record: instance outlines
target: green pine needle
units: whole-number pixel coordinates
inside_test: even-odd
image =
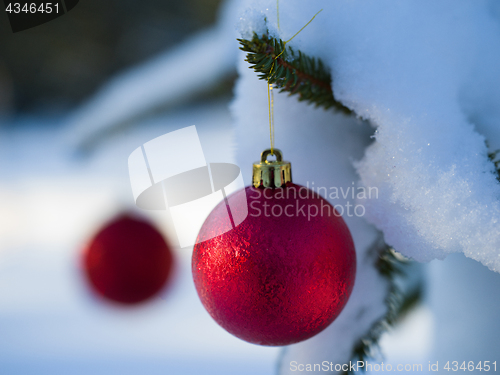
[[[334,108],[347,114],[352,111],[335,100],[331,85],[331,76],[320,59],[310,57],[299,51],[295,52],[291,47],[285,47],[283,40],[264,35],[260,37],[254,32],[252,40],[238,39],[241,45],[240,49],[248,53],[246,59],[261,78],[273,84],[283,92],[299,95],[299,101],[306,101],[325,108]]]
[[[500,157],[499,159],[500,154],[500,150],[498,150],[488,153],[488,155],[489,159],[493,162],[497,172],[497,179],[500,183]]]
[[[397,276],[405,277],[407,273],[406,269],[411,261],[402,260],[396,257],[394,249],[386,245],[377,259],[376,267],[381,275],[388,279],[390,286],[389,293],[385,302],[388,307],[388,311],[382,319],[375,323],[366,335],[360,339],[353,349],[351,360],[353,362],[360,361],[364,362],[373,357],[381,336],[388,328],[396,324],[407,313],[421,302],[423,295],[423,286],[421,283],[415,288],[405,292],[398,287],[395,281]],[[341,375],[354,375],[353,371],[345,371]]]

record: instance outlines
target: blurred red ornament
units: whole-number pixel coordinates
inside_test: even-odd
[[[170,247],[159,232],[149,223],[126,215],[122,215],[109,223],[97,233],[85,250],[83,260],[86,276],[94,290],[100,295],[110,300],[125,304],[136,304],[144,301],[158,293],[165,285],[172,271],[173,257]]]
[[[254,164],[254,184],[261,187],[248,187],[235,193],[229,200],[238,200],[246,193],[248,216],[242,223],[226,233],[196,244],[192,260],[192,268],[195,286],[202,303],[215,321],[230,333],[248,342],[263,345],[287,345],[308,339],[326,328],[339,314],[347,302],[354,284],[356,269],[356,257],[353,241],[347,226],[342,218],[327,201],[311,190],[305,187],[291,183],[291,171],[285,172],[282,167],[271,174],[271,179],[281,174],[281,187],[263,189],[262,183],[267,178],[256,176]],[[203,225],[198,238],[209,238],[211,232],[226,224],[227,211],[226,202],[221,202],[211,213]],[[275,164],[283,163],[280,156]]]

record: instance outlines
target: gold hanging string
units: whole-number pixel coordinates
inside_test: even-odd
[[[276,61],[284,52],[286,48],[286,44],[296,37],[301,31],[311,23],[314,19],[323,9],[319,10],[298,32],[294,34],[291,38],[284,42],[283,49],[281,53],[274,57],[274,60],[270,70],[269,76],[267,84],[268,98],[269,120],[270,139],[271,147],[271,155],[274,155],[274,99],[273,84],[269,82],[271,76],[275,67]],[[278,29],[280,28],[279,19],[279,0],[277,0],[277,13]]]
[[[274,155],[274,94],[272,84],[268,82],[267,86],[268,92],[268,101],[269,115],[270,137],[271,151],[271,155]]]
[[[274,98],[273,85],[268,81],[267,85],[268,97],[269,120],[270,133],[271,155],[274,155]],[[279,0],[276,1],[277,8],[277,22],[278,30],[280,30],[279,6]],[[274,62],[271,71],[271,73],[274,66]]]
[[[279,0],[277,0],[277,22],[278,30],[280,30],[280,25],[279,10]]]

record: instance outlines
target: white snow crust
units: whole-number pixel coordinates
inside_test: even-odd
[[[396,1],[344,0],[280,1],[280,28],[277,27],[276,1],[272,0],[246,0],[241,3],[239,29],[248,36],[247,23],[261,29],[258,18],[264,15],[272,33],[284,40],[290,39],[318,10],[324,9],[289,45],[310,55],[321,58],[331,70],[334,93],[337,99],[375,127],[374,143],[367,147],[362,158],[355,163],[362,187],[377,187],[379,198],[360,201],[366,208],[366,218],[384,233],[386,242],[405,255],[419,261],[442,259],[449,253],[460,252],[500,273],[500,189],[493,163],[488,158],[487,153],[500,148],[500,5],[499,1],[415,0]],[[315,117],[307,118],[286,116],[297,101],[275,106],[277,146],[284,148],[317,147],[331,127],[343,126],[328,120],[321,126],[310,126]],[[239,89],[236,101],[254,109],[259,106],[267,108],[266,95],[259,93],[259,101]],[[267,121],[252,114],[254,121],[240,122],[236,126],[266,129]],[[307,138],[286,134],[298,127],[310,133]],[[324,145],[333,150],[346,140],[336,139]],[[333,154],[322,163],[339,163]],[[318,173],[313,167],[307,175],[313,180]],[[259,133],[262,145],[266,146],[267,137]],[[328,182],[334,185],[336,176],[332,174]],[[249,76],[241,79],[258,79]]]

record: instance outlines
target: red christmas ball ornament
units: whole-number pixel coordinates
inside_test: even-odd
[[[160,233],[150,223],[126,215],[122,215],[109,223],[97,233],[85,250],[83,257],[84,270],[90,284],[98,294],[110,300],[124,304],[136,304],[144,301],[155,295],[163,288],[170,276],[173,264],[173,256],[170,248]]]
[[[263,151],[260,163],[254,164],[253,186],[245,188],[228,197],[229,202],[244,199],[246,194],[248,215],[242,223],[219,236],[210,239],[209,235],[225,224],[229,206],[223,201],[211,212],[203,225],[198,237],[206,240],[195,245],[192,260],[192,267],[194,282],[202,304],[217,323],[233,335],[251,343],[274,346],[293,344],[310,338],[326,328],[339,314],[347,302],[354,284],[356,269],[356,257],[353,241],[348,228],[343,219],[327,201],[310,189],[292,183],[290,163],[282,161],[281,151],[274,149],[277,159],[274,163],[266,161],[270,150]]]

